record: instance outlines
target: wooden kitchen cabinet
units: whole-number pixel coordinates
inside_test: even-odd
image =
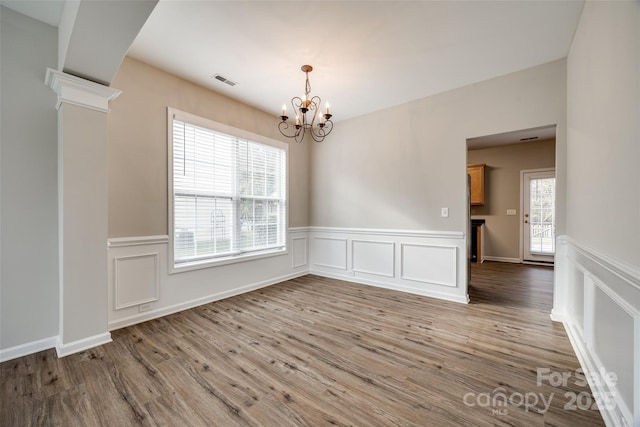
[[[470,204],[473,206],[479,206],[484,205],[484,176],[485,164],[475,164],[467,166],[467,172],[470,176],[470,183],[471,181],[470,190]]]

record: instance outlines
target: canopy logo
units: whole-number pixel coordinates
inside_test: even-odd
[[[466,393],[463,397],[464,404],[469,407],[482,407],[491,408],[493,416],[503,416],[508,414],[509,408],[524,408],[525,412],[535,412],[541,414],[546,413],[550,408],[553,400],[556,396],[555,391],[548,394],[537,391],[515,392],[510,393],[503,387],[498,387],[489,392],[477,393],[472,392]],[[574,371],[553,371],[549,368],[537,368],[537,374],[536,387],[548,386],[560,388],[565,388],[569,386],[586,387],[590,384],[599,389],[611,390],[617,384],[618,378],[616,374],[603,369],[586,375],[581,368]],[[616,407],[614,392],[608,391],[603,392],[597,391],[593,393],[586,391],[580,392],[568,391],[563,393],[564,401],[563,409],[568,411],[579,410],[598,410],[598,408],[611,410]]]

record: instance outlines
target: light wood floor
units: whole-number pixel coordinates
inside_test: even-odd
[[[472,302],[469,306],[309,275],[256,291],[113,332],[115,342],[59,360],[52,349],[1,364],[0,426],[54,425],[59,426],[303,426],[347,425],[360,426],[577,426],[604,425],[598,410],[565,411],[566,393],[590,392],[571,381],[557,389],[544,382],[537,386],[537,368],[549,368],[551,372],[574,372],[579,366],[562,326],[550,321],[552,269],[545,267],[487,263],[473,267]],[[545,414],[542,400],[527,409],[521,402],[526,397],[533,404],[533,393],[552,403]],[[506,406],[491,405],[491,400],[502,392],[512,403]]]

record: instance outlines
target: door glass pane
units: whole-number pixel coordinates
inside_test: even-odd
[[[555,178],[530,179],[530,252],[542,254],[555,254],[555,219],[554,215],[555,209]]]

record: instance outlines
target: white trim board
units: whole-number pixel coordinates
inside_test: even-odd
[[[491,256],[485,255],[486,256],[482,256],[482,261],[504,262],[505,263],[514,263],[519,264],[523,262],[518,258],[502,257]]]
[[[37,340],[4,349],[0,349],[0,363],[42,351],[54,348],[56,347],[58,336],[49,337]]]
[[[311,226],[307,228],[309,232],[326,233],[357,234],[365,234],[379,236],[393,236],[416,237],[436,238],[455,239],[464,239],[464,233],[456,231],[444,231],[422,230],[382,229],[356,228],[330,227],[325,227]]]
[[[318,271],[312,270],[308,273],[315,275],[328,278],[336,279],[359,284],[381,288],[433,298],[453,302],[467,304],[470,302],[468,295],[461,297],[455,295],[451,295],[447,293],[420,289],[407,286],[391,284],[390,283],[357,277],[349,276],[341,274],[328,273],[323,271]]]
[[[96,335],[79,340],[63,344],[59,336],[56,345],[56,351],[59,358],[60,358],[86,350],[95,347],[112,342],[111,335],[109,332]]]
[[[155,236],[129,237],[108,238],[108,248],[124,247],[131,246],[149,245],[162,244],[168,244],[169,240],[169,235],[157,235]]]

